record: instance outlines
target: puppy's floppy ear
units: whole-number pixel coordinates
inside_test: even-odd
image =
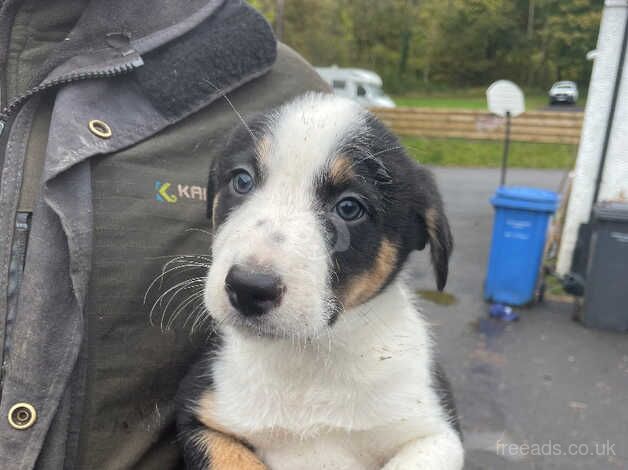
[[[415,204],[415,212],[418,219],[418,235],[416,249],[421,250],[429,243],[432,263],[434,270],[438,290],[442,290],[445,286],[448,274],[449,259],[453,249],[453,239],[447,218],[444,212],[442,200],[433,176],[430,171],[419,165],[415,164],[414,196]]]

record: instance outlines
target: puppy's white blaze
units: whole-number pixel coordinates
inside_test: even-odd
[[[331,314],[328,303],[331,296],[329,284],[329,256],[320,221],[316,213],[315,184],[334,156],[345,138],[362,125],[365,114],[360,106],[348,100],[318,95],[307,95],[283,107],[271,118],[264,156],[260,158],[266,180],[227,219],[220,228],[213,243],[214,259],[208,277],[205,293],[206,305],[217,321],[237,318],[228,301],[224,287],[224,279],[233,264],[263,266],[279,274],[286,288],[281,304],[262,319],[262,329],[295,337],[313,337],[319,335],[327,323]],[[277,236],[283,241],[277,243]]]
[[[272,150],[266,163],[268,180],[266,186],[280,192],[282,197],[298,197],[310,195],[317,177],[335,155],[339,147],[347,137],[352,135],[364,124],[365,112],[358,104],[350,100],[330,95],[308,94],[282,107],[272,120]]]
[[[328,315],[325,303],[329,295],[327,283],[328,271],[328,262],[325,250],[325,243],[315,216],[311,211],[294,210],[268,202],[273,198],[261,191],[236,211],[223,225],[216,236],[213,247],[214,261],[210,270],[205,293],[207,306],[214,317],[219,321],[235,313],[229,304],[224,288],[224,280],[229,270],[234,264],[265,267],[275,272],[281,277],[286,289],[281,305],[263,319],[265,327],[270,331],[295,336],[313,336],[327,323]],[[285,238],[282,244],[273,243],[273,233],[279,233]],[[259,220],[265,220],[264,226],[256,226]]]

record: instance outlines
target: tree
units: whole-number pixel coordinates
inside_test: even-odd
[[[595,48],[598,27],[601,17],[600,8],[591,8],[597,3],[589,0],[571,0],[567,2],[555,1],[548,2],[547,9],[546,26],[543,31],[543,38],[547,43],[548,65],[551,69],[555,80],[569,79],[578,81],[582,83],[587,83],[590,72],[590,64],[586,59],[586,53],[590,50]]]
[[[586,51],[594,48],[603,0],[397,0],[396,0],[251,0],[253,4],[275,25],[278,21],[283,41],[302,54],[313,64],[322,66],[335,64],[346,67],[361,67],[378,71],[389,91],[409,91],[432,86],[485,86],[495,79],[508,78],[528,86],[547,89],[551,81],[563,78],[573,79],[586,86],[591,67],[585,58]]]

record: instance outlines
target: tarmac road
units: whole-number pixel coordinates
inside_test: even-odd
[[[447,292],[453,295],[450,305],[440,305],[424,299],[421,303],[427,317],[433,325],[442,362],[452,381],[464,430],[467,453],[467,469],[477,470],[504,469],[533,469],[596,470],[628,468],[628,335],[586,329],[571,320],[573,307],[567,304],[547,303],[520,310],[521,320],[517,323],[504,323],[487,319],[487,306],[481,297],[489,245],[493,211],[488,201],[499,181],[499,169],[453,169],[435,168],[434,172],[441,188],[456,242]],[[508,172],[508,184],[525,185],[557,190],[563,176],[563,172],[513,169]],[[406,270],[414,289],[435,289],[427,254],[423,252],[412,258]]]

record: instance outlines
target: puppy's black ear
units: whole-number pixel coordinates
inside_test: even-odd
[[[442,290],[446,284],[448,273],[449,259],[453,249],[453,239],[447,218],[444,212],[443,203],[433,176],[430,171],[416,164],[415,175],[415,183],[414,187],[416,204],[415,208],[418,218],[419,231],[416,249],[423,250],[428,242],[438,290]]]

